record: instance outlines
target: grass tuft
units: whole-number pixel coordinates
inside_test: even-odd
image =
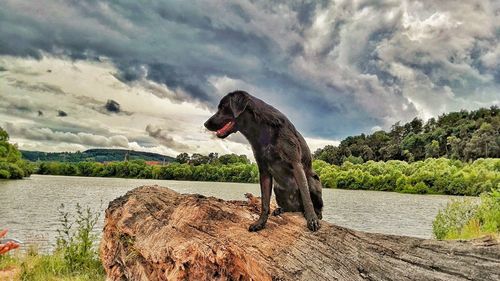
[[[75,216],[71,216],[68,212],[64,211],[64,206],[61,206],[59,210],[60,215],[59,219],[60,225],[58,231],[57,246],[53,253],[49,254],[43,254],[39,253],[36,247],[31,247],[23,254],[17,253],[13,255],[4,255],[0,256],[0,280],[11,280],[34,281],[86,281],[105,280],[105,274],[97,252],[97,237],[92,231],[97,222],[99,217],[99,213],[93,213],[90,208],[83,208],[77,203],[77,211]]]

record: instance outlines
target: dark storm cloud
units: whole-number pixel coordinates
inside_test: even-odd
[[[117,113],[121,112],[120,111],[120,104],[117,102],[113,100],[108,100],[105,105],[106,110],[110,112]]]
[[[500,81],[498,46],[500,5],[493,1],[467,1],[451,4],[447,1],[421,1],[417,3],[388,0],[377,1],[235,1],[228,4],[224,1],[151,1],[146,3],[131,0],[109,3],[90,1],[40,1],[36,2],[8,1],[0,3],[0,54],[40,58],[46,53],[78,59],[99,60],[103,57],[111,59],[118,68],[117,78],[124,82],[150,81],[166,85],[173,93],[151,90],[155,95],[179,101],[198,101],[213,108],[221,95],[216,85],[209,82],[212,77],[226,77],[260,88],[255,94],[283,110],[309,136],[336,138],[368,130],[375,126],[387,126],[398,120],[408,120],[421,113],[437,114],[444,110],[455,110],[471,104],[486,104],[496,99]]]
[[[74,96],[74,99],[73,103],[77,104],[83,107],[91,109],[101,114],[108,115],[114,114],[123,115],[131,115],[134,113],[122,109],[119,103],[115,100],[109,99],[105,102],[91,97],[85,96]]]

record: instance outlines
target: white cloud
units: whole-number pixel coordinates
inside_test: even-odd
[[[212,114],[205,106],[192,102],[179,101],[177,94],[164,86],[150,81],[141,81],[128,85],[114,78],[116,68],[108,62],[71,61],[52,57],[45,57],[41,60],[26,59],[3,56],[0,59],[0,65],[8,66],[8,70],[3,72],[3,76],[9,83],[0,83],[0,119],[5,122],[0,123],[10,134],[12,141],[18,143],[21,149],[33,149],[45,151],[77,151],[95,147],[124,148],[154,152],[174,156],[181,152],[198,153],[207,154],[211,152],[245,154],[252,158],[252,152],[247,142],[236,136],[231,136],[235,141],[218,139],[202,125]],[[120,102],[120,108],[132,114],[106,114],[105,110],[95,111],[96,106],[104,107],[108,98]],[[63,92],[44,91],[28,85],[37,85],[40,81]],[[57,109],[65,110],[69,116],[62,118],[57,116]],[[25,87],[17,87],[16,81],[23,81]],[[38,110],[43,112],[43,116],[38,116]]]
[[[446,112],[498,104],[500,87],[499,54],[500,5],[498,1],[477,0],[471,1],[402,1],[394,0],[372,1],[316,1],[286,2],[237,0],[233,2],[200,0],[176,5],[165,3],[143,3],[139,14],[134,2],[101,3],[96,5],[80,2],[62,6],[60,1],[46,1],[42,4],[7,1],[0,11],[0,53],[19,57],[0,56],[0,118],[5,122],[25,122],[36,128],[47,128],[55,132],[86,133],[107,138],[117,135],[127,136],[129,145],[164,151],[170,155],[178,154],[182,146],[166,148],[144,130],[149,125],[159,128],[170,138],[199,152],[220,152],[251,153],[246,142],[236,135],[224,141],[216,140],[202,126],[221,96],[235,89],[246,90],[283,111],[305,136],[317,139],[340,138],[367,131],[374,127],[386,129],[396,121],[408,121],[417,116],[425,119]],[[119,114],[106,112],[103,107],[108,98],[116,101],[124,112]],[[69,113],[65,118],[57,117],[57,109]]]

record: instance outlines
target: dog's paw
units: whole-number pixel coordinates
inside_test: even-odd
[[[258,221],[250,225],[248,230],[251,232],[255,232],[261,230],[265,227],[265,222]]]
[[[317,217],[315,216],[311,218],[308,218],[307,221],[307,225],[308,229],[314,232],[320,229],[320,223]]]
[[[278,207],[279,208],[274,209],[272,213],[273,216],[278,216],[282,214],[283,212],[284,214],[284,210],[282,208]]]

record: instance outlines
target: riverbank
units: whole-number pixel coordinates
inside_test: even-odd
[[[319,175],[325,188],[332,188],[362,190],[390,191],[405,193],[458,195],[477,196],[494,188],[500,184],[500,158],[479,159],[471,163],[443,158],[430,158],[425,160],[410,163],[393,160],[385,162],[377,162],[371,161],[356,164],[346,161],[340,166],[332,165],[320,160],[314,160],[313,165],[315,170]],[[255,164],[245,163],[217,164],[204,164],[198,165],[173,163],[165,165],[150,165],[143,161],[136,160],[130,161],[104,163],[90,162],[69,163],[57,162],[38,162],[34,173],[45,175],[61,175],[72,176],[129,178],[173,180],[221,182],[258,183],[258,169]]]
[[[41,254],[35,245],[23,245],[23,251],[18,250],[4,255],[0,255],[0,280],[17,280],[42,281],[53,280],[64,281],[62,280],[83,281],[105,280],[104,271],[98,255],[97,248],[99,237],[93,231],[100,216],[100,212],[93,212],[89,207],[85,208],[77,204],[76,207],[77,213],[73,216],[68,212],[63,210],[61,206],[58,210],[59,212],[57,234],[58,232],[56,248],[50,253]]]

